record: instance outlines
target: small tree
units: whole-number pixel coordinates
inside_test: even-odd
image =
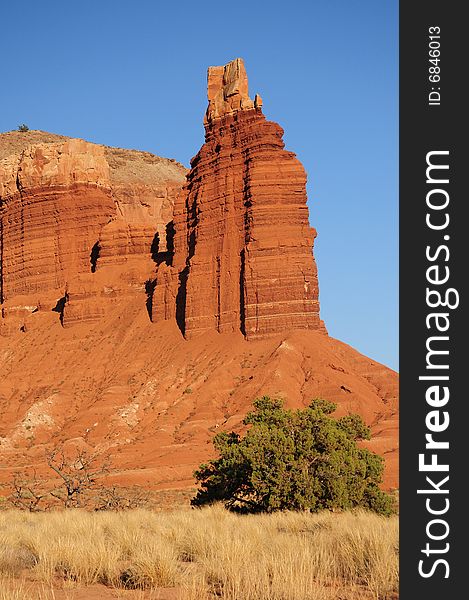
[[[59,447],[51,451],[47,456],[47,465],[62,479],[62,485],[57,489],[51,492],[51,495],[62,502],[65,508],[79,507],[84,505],[88,493],[95,488],[98,479],[109,473],[109,461],[103,463],[97,453],[90,453],[83,450],[77,451],[75,455],[71,457],[66,456],[63,448]]]
[[[29,131],[29,127],[25,124],[23,123],[18,126],[18,131],[21,132],[25,132]]]
[[[49,509],[51,506],[51,497],[50,490],[46,488],[44,482],[37,475],[35,470],[30,476],[15,473],[12,484],[13,490],[8,499],[13,506],[21,510],[27,510],[30,512],[36,512]]]
[[[244,424],[250,426],[244,438],[234,432],[217,434],[212,441],[220,457],[200,467],[194,474],[201,487],[192,501],[192,505],[198,506],[219,500],[224,502],[227,508],[249,512],[271,512],[277,510],[295,510],[346,509],[361,506],[382,514],[390,514],[393,510],[393,499],[379,488],[383,470],[383,459],[370,451],[357,445],[357,441],[370,438],[370,430],[357,414],[335,419],[329,415],[336,410],[336,404],[320,399],[313,400],[308,408],[293,411],[284,409],[281,401],[264,396],[254,402],[254,410],[245,417]]]

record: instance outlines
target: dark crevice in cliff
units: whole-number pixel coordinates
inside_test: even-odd
[[[15,183],[16,185],[16,187],[20,195],[20,197],[23,193],[24,189],[20,179],[19,172],[18,170]]]
[[[52,310],[53,312],[57,312],[59,315],[59,319],[62,326],[63,328],[64,324],[64,315],[65,307],[69,300],[69,295],[67,291],[66,291],[63,297],[62,297],[58,300],[57,301],[56,305]]]
[[[97,267],[97,263],[100,256],[101,247],[99,241],[97,241],[93,246],[91,250],[90,255],[91,272],[95,274]]]
[[[172,221],[166,225],[165,237],[166,235],[166,251],[159,251],[159,244],[160,240],[158,231],[155,235],[151,247],[151,258],[156,264],[158,266],[164,262],[168,266],[172,266],[173,262],[174,248],[174,241],[175,229]]]
[[[154,292],[156,285],[156,280],[148,279],[145,283],[145,292],[147,297],[146,300],[146,308],[150,321],[152,321],[153,302],[153,298]]]
[[[246,335],[245,320],[245,298],[244,294],[245,286],[245,250],[243,249],[240,253],[240,273],[239,282],[240,304],[240,329],[241,333],[245,336]]]
[[[156,232],[153,238],[150,249],[151,255],[152,260],[158,264],[159,250],[159,243],[160,241],[158,232]]]
[[[189,250],[188,254],[188,258],[190,259],[194,256],[195,252],[196,238],[196,232],[194,229],[189,235],[188,242]]]
[[[179,274],[179,285],[176,300],[176,320],[179,328],[182,334],[185,335],[186,329],[186,308],[187,284],[190,271],[190,260],[194,255],[197,241],[196,228],[198,220],[197,213],[196,202],[195,200],[189,208],[186,200],[186,206],[188,209],[188,216],[190,215],[192,221],[187,220],[187,232],[188,230],[187,242],[188,246],[187,251],[186,266]],[[189,227],[192,222],[193,228]]]
[[[189,266],[186,266],[179,274],[179,286],[176,298],[176,321],[179,328],[182,334],[185,335],[185,321],[186,305],[187,285],[187,281],[189,273]]]
[[[199,219],[197,211],[198,192],[196,192],[195,196],[190,205],[186,200],[187,216],[187,228],[188,234],[187,238],[188,248],[188,261],[193,257],[195,253],[196,239],[196,231],[199,224]]]

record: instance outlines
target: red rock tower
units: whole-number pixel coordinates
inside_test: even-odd
[[[262,113],[262,99],[256,94],[254,101],[249,98],[247,76],[242,59],[238,58],[224,66],[210,67],[208,71],[208,107],[205,118],[205,143],[192,161],[185,188],[176,201],[174,212],[174,255],[171,269],[164,265],[160,266],[153,305],[155,319],[175,316],[166,303],[176,301],[175,313],[181,329],[188,338],[210,330],[229,332],[240,330],[249,340],[293,329],[324,329],[319,313],[317,269],[312,251],[316,231],[309,226],[306,199],[306,172],[294,154],[284,149],[282,128],[275,123],[267,121]]]

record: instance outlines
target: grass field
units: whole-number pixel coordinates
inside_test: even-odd
[[[54,600],[61,589],[60,598],[179,598],[183,600],[202,600],[216,598],[235,600],[352,600],[397,598],[398,582],[398,517],[386,518],[365,512],[345,513],[278,513],[267,515],[236,516],[218,506],[199,510],[182,510],[156,513],[144,510],[121,512],[87,512],[76,510],[42,513],[0,511],[0,600]],[[86,590],[99,584],[104,586],[102,596],[87,595]],[[162,589],[167,590],[168,596],[158,595]],[[112,596],[103,595],[113,589]]]

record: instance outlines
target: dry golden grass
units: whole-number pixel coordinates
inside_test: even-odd
[[[43,585],[32,587],[24,582],[18,582],[10,578],[0,577],[0,600],[56,600],[54,590]]]
[[[18,583],[25,578],[42,582],[50,588],[44,588],[43,600],[53,600],[51,588],[57,580],[83,586],[99,583],[113,587],[146,590],[176,587],[184,600],[205,600],[216,596],[228,600],[282,600],[383,599],[396,597],[398,581],[398,526],[396,517],[386,518],[364,512],[334,514],[280,513],[269,515],[237,516],[217,507],[161,513],[140,510],[118,513],[88,513],[74,510],[35,514],[13,511],[0,512],[0,578],[14,578]],[[10,584],[7,592],[0,592],[0,600],[30,599],[25,590],[16,593]]]

